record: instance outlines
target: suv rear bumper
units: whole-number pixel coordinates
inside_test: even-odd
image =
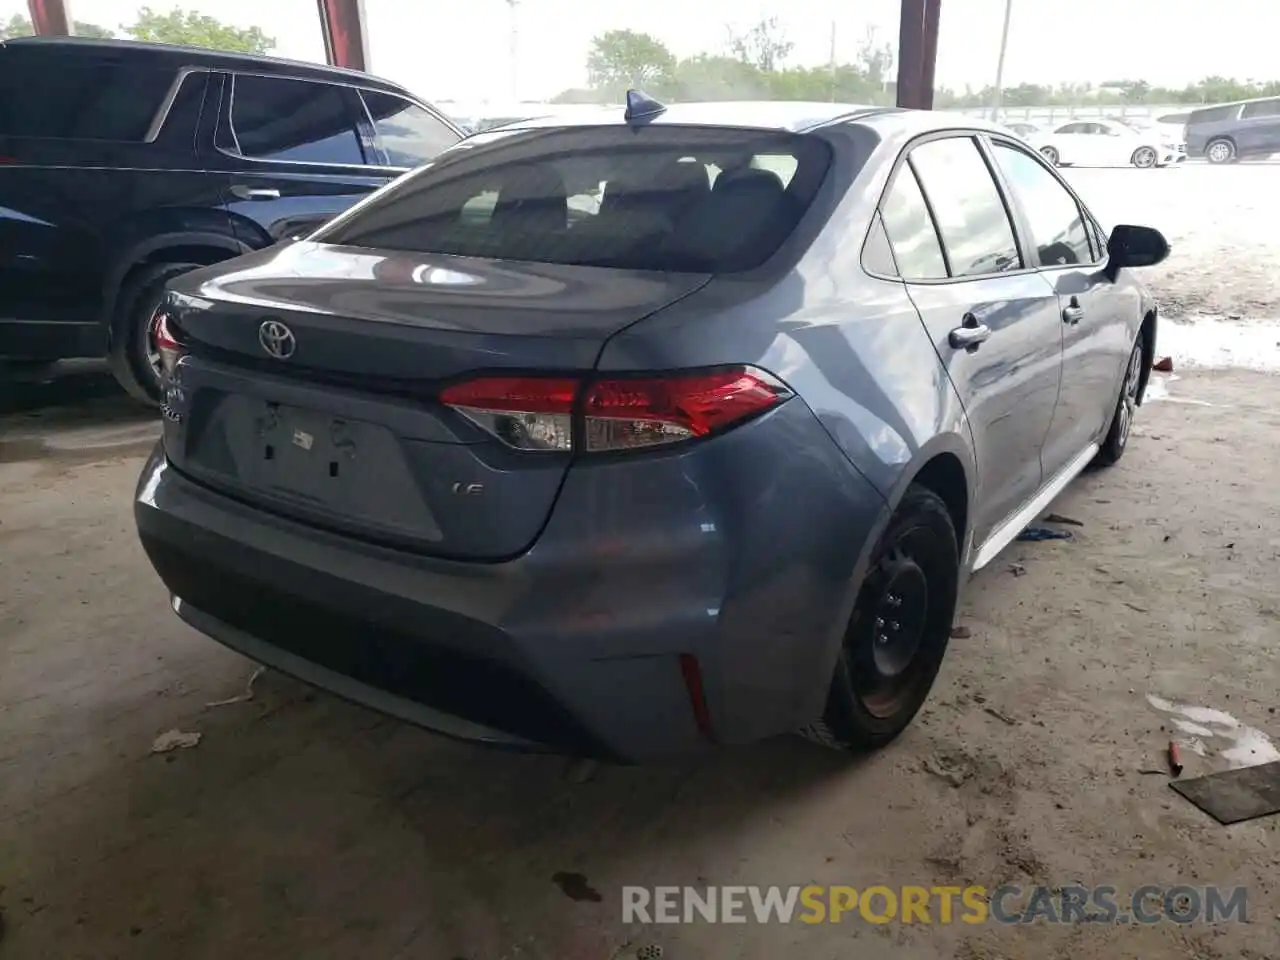
[[[806,407],[796,401],[685,454],[639,458],[572,469],[551,519],[534,548],[514,561],[486,564],[433,559],[360,542],[283,519],[209,490],[173,469],[158,446],[140,477],[134,511],[142,544],[186,623],[256,660],[375,709],[465,740],[633,761],[693,752],[713,743],[745,742],[793,729],[820,714],[867,543],[886,514],[881,496],[850,466]],[[688,657],[697,664],[697,679],[690,683]],[[697,681],[706,710],[699,720]]]

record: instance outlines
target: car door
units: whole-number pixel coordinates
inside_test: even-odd
[[[1090,124],[1085,122],[1072,122],[1057,128],[1051,138],[1051,143],[1058,151],[1060,163],[1087,165],[1094,162],[1091,151],[1092,141],[1088,134]]]
[[[1141,137],[1133,130],[1123,125],[1109,122],[1094,122],[1090,124],[1093,132],[1092,139],[1095,145],[1094,155],[1096,166],[1113,166],[1129,164],[1133,153],[1140,144]],[[1153,137],[1150,145],[1159,150],[1158,138]]]
[[[238,72],[222,75],[221,107],[207,146],[207,163],[224,174],[225,203],[239,237],[250,246],[257,247],[312,231],[400,173],[382,165],[360,98],[352,87],[319,80]]]
[[[978,475],[974,503],[974,543],[981,543],[1036,492],[1041,482],[1040,449],[1050,425],[1057,396],[1061,356],[1061,325],[1056,295],[1041,276],[1024,265],[1009,212],[978,141],[970,135],[947,135],[915,144],[897,168],[880,209],[902,279],[966,412],[974,440]]]
[[[1053,417],[1043,446],[1042,463],[1046,480],[1082,458],[1105,430],[1115,409],[1119,377],[1130,352],[1142,310],[1136,286],[1113,283],[1105,271],[1106,258],[1086,211],[1053,170],[1015,141],[992,137],[991,152],[1006,189],[1013,200],[1030,258],[1057,295],[1063,348],[1061,382]]]
[[[1280,99],[1269,99],[1246,103],[1241,110],[1238,130],[1235,135],[1238,155],[1243,156],[1251,155],[1256,156],[1280,152]]]

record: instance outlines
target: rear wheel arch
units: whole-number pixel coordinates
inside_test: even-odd
[[[110,336],[114,336],[121,292],[135,273],[166,263],[188,263],[209,265],[250,252],[250,247],[232,237],[220,234],[191,232],[162,235],[150,238],[131,247],[118,257],[108,272],[105,287],[103,322]]]

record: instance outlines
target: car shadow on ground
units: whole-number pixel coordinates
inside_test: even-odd
[[[0,463],[47,459],[72,460],[96,460],[106,453],[114,456],[146,453],[159,434],[158,413],[126,395],[101,363],[84,362],[57,364],[35,370],[0,370]]]

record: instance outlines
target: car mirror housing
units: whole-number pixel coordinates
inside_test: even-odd
[[[1161,232],[1151,227],[1132,225],[1117,225],[1111,232],[1107,247],[1111,269],[1117,271],[1122,268],[1146,267],[1158,264],[1166,259],[1170,251],[1169,244]]]

